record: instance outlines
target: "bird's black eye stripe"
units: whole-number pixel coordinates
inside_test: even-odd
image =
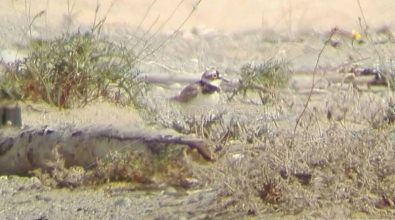
[[[219,71],[216,70],[214,76],[214,78],[219,78]]]

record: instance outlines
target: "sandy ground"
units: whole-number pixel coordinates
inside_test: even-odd
[[[315,35],[315,33],[326,33],[335,26],[350,32],[352,29],[361,30],[357,19],[362,15],[356,0],[334,0],[330,1],[310,0],[219,0],[213,1],[203,0],[189,19],[181,28],[183,34],[171,41],[155,57],[148,60],[142,65],[146,73],[156,72],[177,73],[181,72],[198,73],[207,66],[216,66],[235,79],[234,74],[243,63],[270,57],[281,58],[290,58],[295,70],[311,72],[326,35]],[[197,219],[214,218],[216,213],[204,213],[211,206],[215,206],[217,194],[208,187],[202,190],[181,193],[171,187],[152,192],[132,191],[123,191],[110,195],[105,187],[71,190],[66,189],[54,190],[42,185],[36,178],[4,177],[0,178],[0,217],[4,219],[147,219],[184,219],[193,218]],[[96,1],[82,0],[59,1],[21,0],[4,0],[0,7],[0,17],[4,18],[0,23],[0,54],[11,59],[15,57],[15,48],[20,48],[21,36],[29,31],[28,24],[32,24],[32,35],[36,37],[44,36],[51,29],[64,30],[67,26],[67,20],[72,17],[73,27],[91,25],[94,20]],[[198,1],[184,0],[147,1],[143,0],[101,0],[99,19],[110,9],[106,24],[118,31],[111,34],[117,39],[126,39],[130,36],[121,32],[125,29],[136,30],[137,26],[152,33],[159,32],[157,38],[165,36],[177,29],[195,6]],[[59,112],[55,109],[39,105],[30,108],[29,104],[23,104],[24,125],[36,125],[69,123],[86,125],[94,123],[99,125],[116,124],[120,126],[141,126],[144,122],[132,108],[115,106],[107,103],[96,103],[85,108],[68,110]],[[320,78],[327,72],[338,70],[342,63],[349,61],[364,60],[371,64],[377,62],[371,47],[364,45],[352,46],[348,36],[337,36],[336,40],[343,44],[338,48],[328,48],[321,60]],[[369,1],[361,0],[361,5],[366,19],[373,30],[385,27],[391,28],[395,23],[395,5],[392,0]],[[333,206],[320,216],[324,218],[329,216],[343,218],[350,216],[349,212]],[[291,83],[290,87],[308,89],[312,79],[304,75]],[[390,53],[393,49],[390,43],[376,47]],[[304,98],[297,97],[296,105],[302,106]],[[45,15],[34,18],[41,10],[45,10]],[[315,106],[324,108],[321,102],[316,102]],[[322,101],[321,97],[317,96],[312,99]],[[155,2],[149,11],[151,2]],[[147,19],[143,19],[148,10]],[[184,85],[177,85],[178,90]],[[303,212],[299,217],[306,217]],[[280,218],[285,216],[269,216]]]

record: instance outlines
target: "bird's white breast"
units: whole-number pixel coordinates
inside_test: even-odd
[[[213,92],[215,93],[207,94],[199,93],[197,96],[188,102],[182,104],[183,108],[187,112],[185,113],[198,115],[199,114],[205,114],[214,110],[218,107],[220,100],[220,96],[218,92]]]
[[[222,81],[223,80],[217,79],[212,81],[208,84],[212,84],[210,85],[220,88],[220,85]]]

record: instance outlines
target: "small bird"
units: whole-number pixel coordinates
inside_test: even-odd
[[[202,76],[200,80],[187,86],[176,96],[171,99],[179,102],[184,108],[190,112],[195,112],[208,110],[208,108],[218,105],[220,100],[219,92],[221,91],[220,87],[221,81],[228,81],[220,76],[219,71],[214,68],[211,68],[203,72]]]

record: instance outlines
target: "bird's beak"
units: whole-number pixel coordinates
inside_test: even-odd
[[[225,82],[230,82],[228,79],[221,77],[220,78],[221,80]]]

